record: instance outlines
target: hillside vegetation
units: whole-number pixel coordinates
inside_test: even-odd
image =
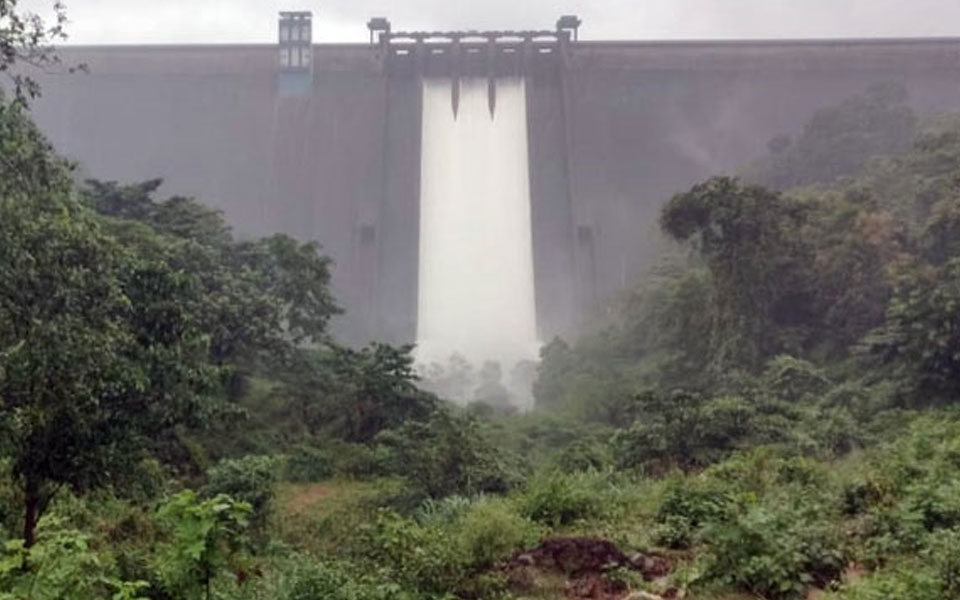
[[[0,108],[0,600],[77,600],[379,600],[625,598],[919,600],[960,599],[960,169],[960,120],[950,115],[920,121],[897,86],[879,86],[814,116],[795,143],[781,137],[739,177],[714,177],[665,202],[660,226],[672,245],[657,269],[615,298],[579,340],[554,340],[544,347],[534,389],[536,410],[519,415],[482,402],[460,408],[419,387],[410,347],[345,347],[330,335],[328,324],[341,310],[330,292],[330,263],[319,244],[280,236],[240,240],[219,214],[194,198],[160,196],[161,182],[81,182],[31,123],[24,94]]]

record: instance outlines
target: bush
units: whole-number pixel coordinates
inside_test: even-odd
[[[783,501],[754,506],[724,522],[709,524],[703,535],[708,554],[707,578],[736,587],[765,598],[776,599],[803,598],[810,585],[824,586],[839,577],[848,561],[839,524],[830,519],[831,513],[812,499],[804,498],[800,508]]]
[[[389,473],[405,478],[412,492],[421,498],[441,498],[452,494],[471,495],[482,493],[503,493],[513,487],[517,474],[511,467],[508,453],[494,446],[483,424],[475,419],[459,416],[446,409],[438,409],[432,413],[428,422],[408,421],[398,428],[382,432],[377,436],[377,441],[389,458]]]
[[[692,481],[680,479],[673,479],[667,485],[661,505],[657,514],[654,538],[657,543],[675,549],[688,548],[698,540],[700,530],[707,522],[722,520],[730,510],[730,501],[725,492],[707,485],[705,481]]]
[[[405,589],[415,590],[428,594],[443,595],[455,590],[466,580],[467,559],[443,528],[420,525],[393,512],[385,509],[380,511],[374,523],[368,523],[361,527],[354,541],[353,552],[356,558],[378,568],[387,576]]]
[[[960,598],[960,529],[954,529],[938,532],[932,535],[925,555],[928,564],[932,565],[936,571],[939,587],[943,598]]]
[[[604,502],[598,490],[598,484],[606,484],[599,475],[587,473],[565,474],[555,471],[532,477],[518,498],[518,510],[521,515],[534,521],[554,527],[570,524],[575,521],[603,516],[605,509]]]
[[[372,581],[369,577],[360,577],[347,565],[337,562],[322,563],[312,562],[296,572],[289,590],[282,600],[401,600],[412,599],[411,595],[405,592],[398,584]]]
[[[608,449],[599,444],[583,440],[578,440],[563,448],[556,457],[556,464],[562,470],[568,472],[606,469],[611,463],[610,453]]]
[[[201,491],[202,496],[209,498],[222,494],[229,496],[235,500],[249,504],[252,509],[250,520],[252,526],[256,529],[262,529],[268,518],[281,468],[282,459],[278,457],[253,455],[237,459],[223,460],[207,472],[208,481]]]
[[[428,498],[420,505],[415,514],[416,521],[424,525],[449,525],[457,520],[470,509],[474,501],[466,496],[453,495],[437,500]]]
[[[29,550],[29,569],[22,568],[28,555],[21,540],[7,541],[0,549],[0,600],[90,600],[94,599],[137,600],[142,598],[141,592],[148,584],[142,581],[124,581],[114,571],[111,564],[93,550],[89,535],[66,526],[62,520],[49,516],[43,518],[38,529],[37,543]]]
[[[510,556],[516,551],[535,544],[542,535],[542,528],[513,511],[512,505],[503,499],[481,499],[470,506],[462,515],[455,527],[457,540],[469,566],[474,569],[485,569]]]
[[[289,481],[297,483],[312,483],[330,478],[334,473],[332,460],[328,452],[311,446],[299,445],[288,455],[286,467],[286,476]]]
[[[912,565],[888,571],[882,571],[854,583],[843,586],[839,593],[831,597],[846,600],[890,600],[894,599],[925,600],[945,600],[940,591],[940,587],[936,577],[930,570],[918,565]]]
[[[386,461],[387,463],[386,453],[379,447],[356,443],[344,443],[333,444],[330,448],[329,453],[334,475],[348,478],[361,479],[367,479],[387,474]]]
[[[168,540],[160,546],[156,557],[157,569],[164,589],[175,597],[192,600],[207,597],[212,584],[222,572],[239,573],[246,544],[245,532],[249,524],[250,505],[223,495],[201,500],[192,490],[185,490],[172,498],[158,510],[158,518],[168,532]]]

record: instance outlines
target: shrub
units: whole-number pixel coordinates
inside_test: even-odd
[[[330,453],[334,475],[350,478],[361,479],[366,479],[387,474],[386,461],[386,455],[381,448],[357,443],[338,443],[331,446]]]
[[[501,499],[481,499],[470,506],[462,515],[455,527],[457,540],[469,566],[474,569],[488,568],[497,562],[510,556],[516,551],[535,544],[542,534],[542,529],[531,521],[514,512],[511,504]]]
[[[37,541],[27,554],[21,540],[7,541],[0,549],[0,600],[89,600],[97,598],[119,600],[142,600],[141,592],[148,584],[142,581],[124,581],[116,575],[110,563],[96,553],[91,544],[90,536],[67,526],[59,518],[47,516],[40,522]],[[26,558],[29,569],[22,568]]]
[[[709,521],[716,521],[724,519],[729,509],[730,500],[723,491],[711,487],[704,481],[673,479],[668,483],[657,515],[654,539],[658,543],[674,549],[682,549],[693,545],[698,538],[700,529]]]
[[[379,512],[374,523],[369,523],[361,527],[356,537],[353,551],[356,558],[378,567],[391,579],[406,589],[415,590],[428,594],[442,595],[458,588],[466,576],[466,558],[450,537],[449,532],[439,527],[424,526],[384,508]]]
[[[372,581],[369,577],[358,576],[349,566],[338,562],[330,562],[324,563],[312,562],[295,572],[290,588],[282,600],[400,600],[413,599],[410,594],[394,583]]]
[[[936,571],[939,587],[943,598],[960,598],[960,529],[954,529],[941,531],[932,535],[925,555],[927,562],[933,566]]]
[[[534,521],[554,527],[570,524],[574,521],[602,516],[605,508],[602,497],[598,491],[598,484],[604,483],[599,475],[587,473],[564,474],[556,471],[532,477],[518,499],[518,509],[520,514]]]
[[[116,491],[136,502],[148,506],[154,499],[163,495],[168,483],[168,474],[161,463],[154,458],[145,458],[140,461],[121,485],[117,486]]]
[[[252,455],[237,459],[223,460],[208,471],[208,481],[201,491],[203,496],[209,498],[224,494],[236,500],[249,504],[252,509],[250,520],[252,525],[258,529],[264,526],[269,514],[271,502],[275,493],[275,485],[279,478],[281,459],[277,457]]]
[[[456,521],[467,511],[472,507],[473,500],[463,496],[454,495],[439,499],[427,498],[415,512],[415,517],[418,522],[425,525],[448,525]]]
[[[869,566],[879,566],[884,564],[890,556],[906,553],[915,554],[921,550],[926,542],[927,532],[923,522],[923,515],[901,503],[891,507],[882,506],[869,510],[863,521],[864,559]]]
[[[289,481],[299,483],[312,483],[330,478],[334,473],[332,461],[328,452],[311,446],[299,445],[288,455],[286,467],[286,476]]]
[[[898,599],[921,600],[944,600],[935,574],[928,569],[915,565],[911,565],[893,570],[879,572],[861,580],[844,586],[836,596],[831,596],[844,600],[887,600]]]
[[[157,567],[165,590],[184,600],[210,599],[211,584],[220,572],[230,568],[234,573],[242,571],[239,561],[245,546],[245,533],[251,508],[249,504],[237,501],[225,495],[203,500],[189,489],[175,496],[157,511],[159,518],[168,531],[168,540],[161,546],[157,556]]]
[[[389,457],[390,473],[404,478],[411,490],[423,497],[439,498],[453,494],[471,495],[481,493],[503,493],[513,487],[517,474],[508,461],[509,454],[495,447],[489,438],[483,424],[475,419],[458,416],[445,408],[433,411],[428,421],[409,421],[396,429],[385,431],[378,435],[377,440]]]
[[[830,520],[830,513],[811,499],[804,498],[800,509],[785,502],[772,502],[768,505],[757,505],[736,514],[726,521],[709,524],[703,535],[708,554],[707,577],[763,597],[773,599],[802,598],[811,584],[822,586],[838,578],[848,561],[839,525]]]
[[[556,461],[558,467],[565,472],[596,470],[602,470],[610,466],[611,462],[608,449],[598,444],[583,440],[578,440],[563,448],[557,456]]]

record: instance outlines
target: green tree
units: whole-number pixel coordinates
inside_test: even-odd
[[[677,241],[690,241],[710,271],[714,289],[711,332],[711,356],[714,369],[721,371],[732,368],[755,370],[770,356],[790,347],[793,330],[803,327],[809,320],[807,309],[811,300],[811,291],[804,270],[810,263],[810,250],[797,234],[807,217],[807,207],[791,198],[727,177],[714,177],[671,199],[661,213],[661,228]]]
[[[865,339],[864,350],[876,360],[871,363],[904,386],[911,397],[922,403],[939,402],[953,402],[960,391],[960,257],[952,259],[941,267],[905,268],[897,282],[895,291],[887,312],[886,323]]]
[[[435,397],[418,389],[415,384],[416,379],[410,347],[396,348],[380,343],[358,350],[333,346],[328,365],[336,380],[335,392],[324,410],[324,421],[345,439],[352,442],[369,442],[381,431],[399,426],[409,420],[426,421],[438,403]]]
[[[34,543],[37,521],[59,486],[68,485],[79,491],[104,484],[138,458],[136,449],[143,434],[158,432],[198,416],[215,375],[205,364],[206,345],[181,307],[190,293],[190,282],[163,265],[136,257],[103,233],[91,214],[73,198],[67,173],[16,106],[0,114],[0,128],[24,134],[17,140],[7,141],[17,162],[33,157],[37,160],[16,184],[3,185],[0,194],[0,300],[0,430],[4,431],[3,448],[13,460],[13,470],[22,487],[24,502],[23,537],[28,548]]]
[[[508,455],[495,449],[485,435],[480,422],[472,418],[455,415],[447,407],[437,407],[426,420],[408,420],[398,427],[380,432],[375,441],[389,449],[391,468],[394,473],[405,477],[415,492],[430,498],[441,498],[454,494],[469,496],[484,492],[506,492],[512,485],[514,476],[506,459]]]
[[[302,243],[280,234],[253,241],[236,241],[222,214],[190,198],[176,197],[158,201],[153,198],[163,181],[153,180],[129,186],[90,180],[84,190],[85,201],[107,218],[111,233],[142,254],[158,257],[172,267],[191,275],[199,282],[200,290],[196,304],[190,307],[202,329],[210,336],[211,359],[219,365],[228,365],[241,373],[253,372],[264,362],[273,365],[305,343],[320,344],[328,342],[327,328],[330,318],[341,312],[330,292],[330,262],[316,242]]]

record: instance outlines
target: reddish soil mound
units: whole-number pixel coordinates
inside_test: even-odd
[[[536,548],[518,553],[502,567],[512,587],[527,590],[541,586],[545,575],[561,575],[563,581],[557,583],[567,598],[609,600],[624,598],[627,591],[623,582],[607,578],[606,573],[616,567],[637,571],[648,581],[665,576],[671,569],[670,561],[662,557],[639,555],[629,557],[610,541],[598,538],[582,537],[556,537],[546,539]]]

